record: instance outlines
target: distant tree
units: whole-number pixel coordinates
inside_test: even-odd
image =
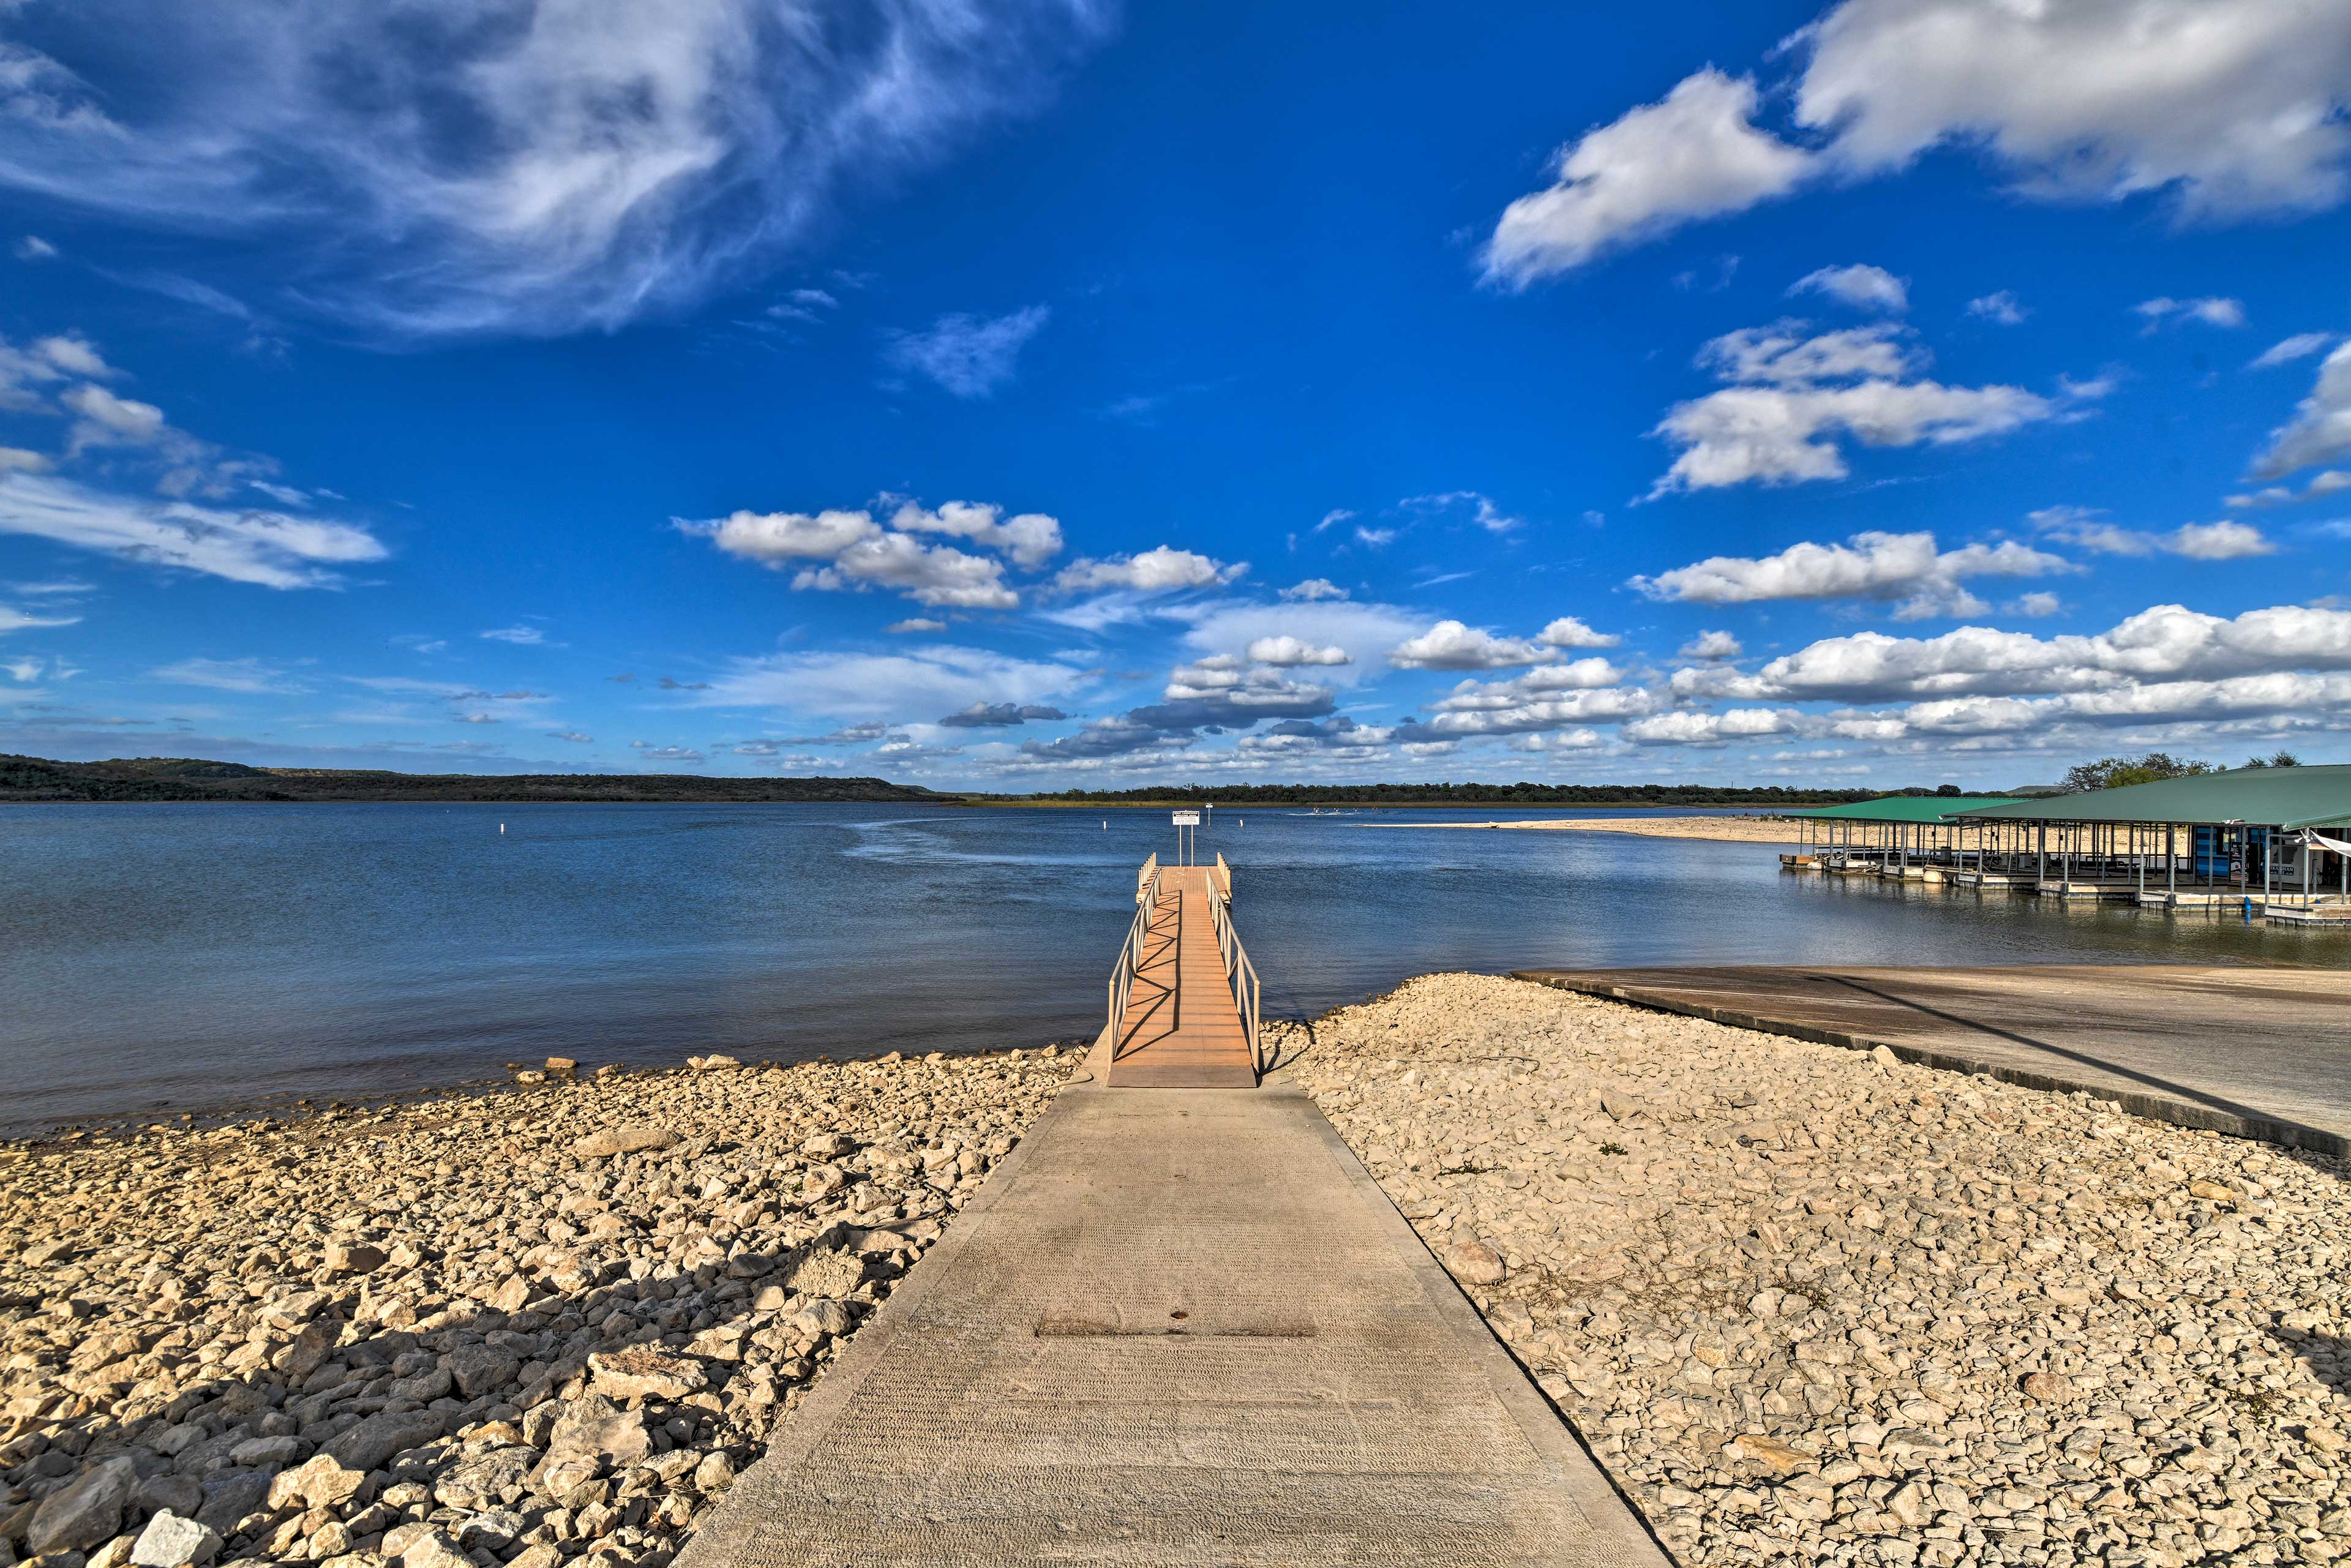
[[[2281,748],[2266,758],[2257,757],[2249,758],[2245,766],[2249,768],[2289,768],[2300,765],[2298,756]]]
[[[2211,763],[2177,758],[2168,753],[2152,751],[2137,758],[2112,757],[2076,766],[2068,771],[2062,788],[2068,793],[2115,788],[2214,772],[2219,769]]]
[[[1938,788],[1935,792],[1938,797],[1953,797],[1959,796],[1962,792],[1958,785],[1951,783],[1945,783]]]

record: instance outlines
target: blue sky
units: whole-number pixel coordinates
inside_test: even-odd
[[[1874,0],[1634,8],[1103,6],[1084,0],[415,4],[392,26],[328,0],[167,13],[127,0],[26,0],[0,16],[0,749],[53,756],[192,755],[322,767],[875,774],[937,785],[1037,789],[1173,780],[1440,779],[2012,785],[2147,745],[2230,761],[2281,746],[2335,761],[2351,691],[2351,9],[2293,0]]]

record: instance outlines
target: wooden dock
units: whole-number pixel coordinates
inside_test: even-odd
[[[1106,1085],[1115,1088],[1254,1088],[1259,1081],[1252,1052],[1221,947],[1212,900],[1220,895],[1211,883],[1215,867],[1161,867],[1134,974],[1111,1046]]]

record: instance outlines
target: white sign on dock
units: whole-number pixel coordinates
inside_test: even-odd
[[[1200,824],[1201,817],[1199,811],[1175,811],[1173,815],[1173,825],[1180,827],[1196,827]]]

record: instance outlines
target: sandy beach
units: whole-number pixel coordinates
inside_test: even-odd
[[[1793,845],[1802,841],[1803,828],[1798,824],[1760,817],[1729,816],[1693,816],[1686,817],[1627,817],[1527,821],[1476,820],[1447,822],[1374,823],[1364,825],[1391,830],[1404,829],[1597,831],[1635,834],[1642,836]]]

